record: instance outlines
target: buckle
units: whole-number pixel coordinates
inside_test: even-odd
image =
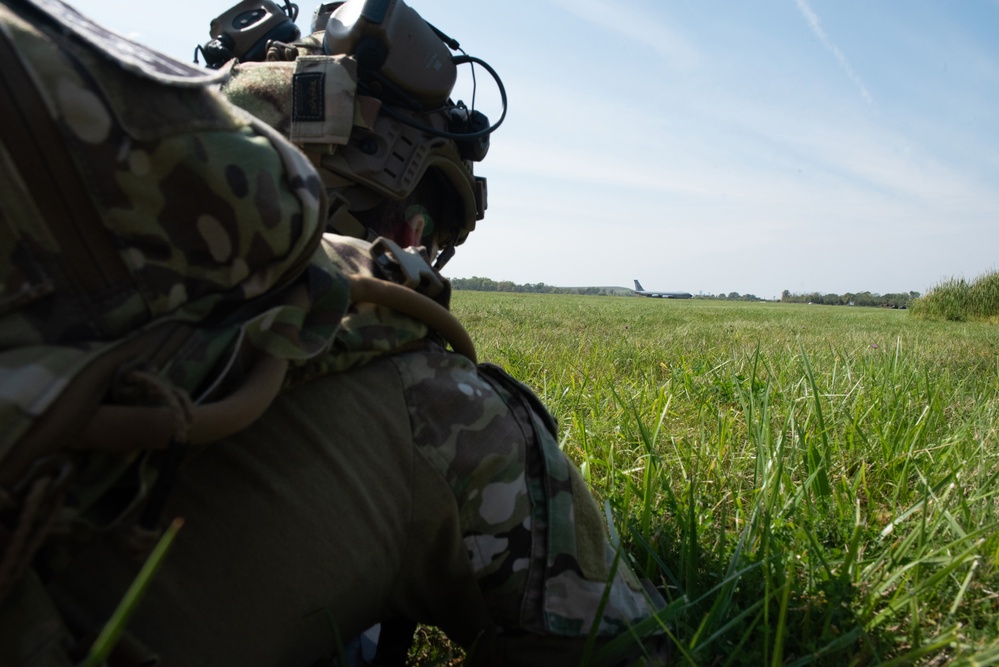
[[[373,258],[393,281],[415,290],[432,298],[438,296],[444,289],[444,283],[437,273],[430,265],[421,251],[415,248],[402,249],[397,243],[384,237],[380,237],[373,242],[370,252]]]

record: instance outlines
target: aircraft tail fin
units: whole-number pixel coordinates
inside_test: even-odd
[[[639,281],[637,279],[635,280],[634,281],[635,287],[635,291],[644,291],[644,290]]]

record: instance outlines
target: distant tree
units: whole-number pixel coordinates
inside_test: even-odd
[[[569,294],[591,295],[598,296],[609,296],[615,294],[603,288],[594,287],[572,288],[561,288],[546,284],[542,282],[534,283],[517,284],[511,281],[503,281],[497,282],[487,278],[474,276],[470,278],[450,278],[452,288],[456,290],[483,291],[496,291],[514,293]]]
[[[846,305],[874,307],[907,308],[910,303],[920,296],[918,292],[890,294],[881,295],[867,291],[855,293],[847,293],[840,295],[831,293],[821,294],[815,292],[807,294],[798,294],[792,293],[788,290],[783,290],[780,300],[783,303],[807,303],[829,305]]]

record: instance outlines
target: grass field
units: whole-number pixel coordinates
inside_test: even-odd
[[[579,465],[601,502],[610,507],[617,532],[636,569],[658,585],[670,604],[663,614],[687,664],[805,665],[987,664],[999,662],[999,335],[995,325],[964,322],[931,322],[910,317],[906,311],[767,303],[463,292],[454,293],[453,310],[474,337],[481,360],[498,363],[536,390],[560,423],[564,450]]]

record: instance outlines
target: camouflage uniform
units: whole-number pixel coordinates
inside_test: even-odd
[[[490,664],[576,664],[594,622],[601,637],[617,636],[652,613],[645,593],[623,565],[610,577],[614,554],[607,543],[600,515],[576,470],[559,451],[551,420],[531,393],[493,366],[477,366],[426,338],[423,325],[376,306],[360,304],[349,311],[330,356],[316,363],[324,374],[332,364],[346,369],[299,383],[285,392],[252,428],[205,449],[186,464],[171,497],[167,515],[184,515],[188,522],[132,626],[134,634],[173,664],[309,664],[332,652],[338,637],[349,637],[380,620],[400,615],[438,626]],[[108,613],[137,566],[111,544],[97,541],[82,551],[53,585],[61,600],[94,608],[93,619]],[[351,272],[372,270],[365,242],[327,236],[324,247]],[[355,366],[375,348],[392,351]],[[597,611],[610,579],[612,583],[602,617]]]
[[[198,328],[187,363],[167,364],[160,374],[188,392],[202,386],[236,339],[295,362],[284,391],[252,427],[190,454],[173,487],[165,515],[186,517],[186,524],[132,624],[119,656],[138,663],[155,653],[168,665],[310,665],[335,655],[337,643],[381,620],[400,615],[441,627],[483,664],[578,664],[591,630],[603,643],[653,615],[649,597],[609,546],[599,512],[577,471],[559,450],[553,421],[532,393],[500,370],[447,351],[424,323],[374,304],[355,303],[345,312],[345,276],[392,276],[394,263],[377,260],[369,243],[327,234],[303,273],[291,273],[312,295],[307,310],[267,299],[282,271],[250,279],[231,264],[217,271],[230,279],[229,287],[203,293],[239,296],[236,306],[219,296],[192,314],[183,309],[198,300],[188,293],[149,315],[147,304],[106,334],[68,347],[71,353],[101,351],[132,328],[172,318],[200,323],[207,312],[229,312],[222,325]],[[121,488],[121,473],[137,455],[85,456],[103,464],[77,480],[78,496],[95,496],[99,501],[76,507],[69,526],[77,538],[43,552],[45,583],[32,570],[0,605],[0,664],[73,664],[64,652],[69,634],[84,638],[98,631],[139,567],[119,545],[123,492],[133,505],[135,488]],[[96,143],[105,156],[90,167],[94,188],[126,184],[147,194],[126,205],[119,199],[105,210],[140,228],[145,219],[134,203],[149,199],[202,213],[206,189],[232,207],[221,217],[243,223],[269,211],[262,228],[291,230],[283,242],[287,258],[311,219],[286,192],[311,185],[316,175],[294,156],[274,161],[285,146],[236,111],[226,112],[209,91],[197,86],[191,93],[220,125],[217,146],[198,137],[177,138],[204,160],[204,172],[170,195],[164,182],[172,172],[132,157],[137,136]],[[75,55],[99,73],[79,84],[113,109],[116,123],[137,102],[151,114],[166,100],[162,87],[128,96],[136,77],[80,49]],[[150,240],[158,226],[119,246],[124,259],[141,239],[165,253],[164,268],[176,267],[172,247],[225,265],[217,228],[194,215],[196,235]],[[4,6],[0,6],[0,24],[28,46],[56,39],[47,26],[39,32]],[[200,131],[207,122],[185,125],[197,103],[157,112],[153,125]],[[39,56],[34,66],[52,76],[51,91],[80,69]],[[160,148],[177,132],[162,131],[141,154],[170,161],[178,152]],[[24,418],[23,400],[2,403],[5,432],[10,413],[32,425],[44,408]],[[5,363],[24,368],[24,341],[4,346]],[[70,377],[81,364],[49,368],[57,379]],[[222,183],[205,186],[212,172],[224,174]],[[24,384],[3,383],[5,398]],[[264,154],[245,159],[250,145]],[[446,305],[447,289],[434,297]],[[90,487],[100,481],[103,495]]]

